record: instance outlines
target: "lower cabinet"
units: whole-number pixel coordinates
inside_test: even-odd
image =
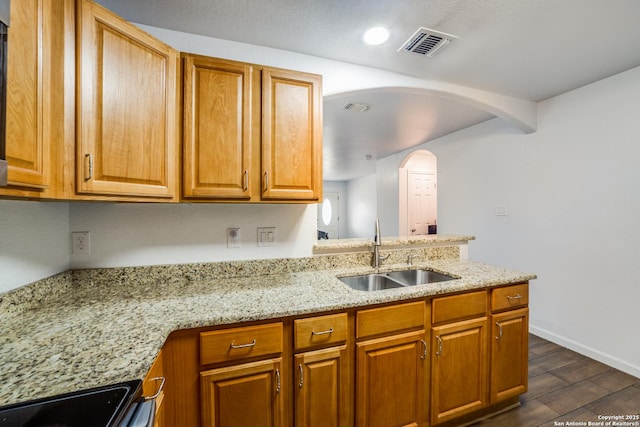
[[[205,371],[201,373],[201,396],[203,425],[207,427],[277,427],[287,425],[283,422],[282,413],[282,397],[281,358],[248,363]]]
[[[268,324],[225,329],[200,333],[200,365],[221,364],[226,365],[211,369],[200,371],[200,384],[202,425],[208,427],[278,427],[288,425],[283,416],[283,393],[285,385],[282,373],[282,357],[272,357],[281,355],[283,351],[283,325],[281,321]]]
[[[528,283],[523,283],[490,289],[368,307],[303,317],[288,318],[257,324],[241,324],[214,330],[200,329],[176,332],[170,336],[154,368],[167,378],[158,425],[189,427],[340,427],[439,426],[467,422],[517,403],[519,395],[527,391]]]
[[[297,369],[297,377],[294,384],[295,394],[295,427],[345,427],[351,424],[346,416],[349,412],[350,399],[348,395],[347,347],[343,345],[338,347],[306,352],[295,356],[295,365]]]
[[[431,420],[432,424],[450,420],[486,407],[487,400],[487,318],[483,317],[432,328],[432,349]]]
[[[349,337],[348,316],[346,312],[293,320],[294,352],[294,410],[296,427],[345,427],[353,425],[351,408],[353,404],[352,391],[350,353],[347,344]]]
[[[491,335],[491,374],[490,395],[491,405],[527,392],[528,380],[528,286],[524,284],[492,289],[491,294],[492,298]]]
[[[427,353],[424,330],[407,333],[367,341],[357,344],[357,357],[356,412],[357,416],[356,425],[369,427],[408,426],[422,426],[424,422],[426,388],[425,383],[425,368]]]
[[[163,364],[163,351],[161,350],[148,373],[143,382],[143,396],[148,397],[155,396],[155,410],[154,427],[162,427],[166,425],[164,417],[165,410],[164,399],[165,394],[164,391],[165,376]]]
[[[356,312],[356,363],[355,367],[356,395],[356,425],[369,427],[402,426],[421,426],[426,422],[427,370],[427,359],[428,353],[425,328],[427,306],[424,301],[418,301],[360,310]]]

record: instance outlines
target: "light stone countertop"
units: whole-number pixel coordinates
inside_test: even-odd
[[[37,398],[144,377],[169,334],[175,330],[284,317],[390,302],[520,282],[535,279],[536,275],[464,260],[452,259],[437,259],[416,263],[413,268],[428,268],[460,278],[449,282],[372,292],[354,291],[336,277],[371,272],[371,267],[328,267],[311,271],[280,272],[276,266],[283,265],[275,259],[271,270],[276,273],[201,280],[198,274],[184,274],[174,279],[137,276],[129,277],[123,268],[103,282],[96,279],[80,280],[47,298],[35,307],[13,313],[6,310],[0,319],[0,406]],[[406,264],[399,263],[384,266],[384,270],[408,268]]]

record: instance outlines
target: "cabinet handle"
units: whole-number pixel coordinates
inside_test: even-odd
[[[426,341],[421,339],[420,341],[423,345],[423,352],[421,356],[419,357],[423,360],[425,360],[427,356],[427,345]]]
[[[498,331],[499,329],[498,336],[494,337],[497,339],[495,340],[500,340],[502,338],[503,334],[503,330],[502,326],[500,322],[495,322],[496,326],[498,326]]]
[[[164,387],[166,378],[164,377],[155,377],[150,379],[150,381],[158,382],[159,380],[160,384],[160,385],[157,389],[156,393],[154,395],[145,397],[144,398],[145,401],[152,400],[154,400],[159,397]]]
[[[279,368],[275,370],[276,378],[276,393],[279,393],[281,388],[281,381]]]
[[[85,175],[85,181],[88,181],[92,179],[93,175],[93,158],[92,154],[85,154],[85,164],[87,165],[87,169]]]
[[[243,176],[243,191],[247,191],[248,189],[248,172],[249,171],[245,170]]]
[[[238,345],[236,345],[232,342],[230,345],[230,348],[233,349],[239,349],[252,347],[256,345],[256,341],[254,338],[253,341],[250,343]]]
[[[304,372],[302,364],[299,364],[299,387],[302,388],[304,383]]]
[[[442,354],[443,346],[443,342],[439,335],[434,338],[438,341],[438,349],[435,354],[439,356]]]
[[[265,171],[264,174],[264,191],[267,191],[269,187],[268,180],[269,182],[268,171]]]
[[[515,294],[517,295],[509,296],[511,295],[509,295],[505,297],[509,300],[520,299],[523,297],[519,294]]]
[[[325,331],[318,332],[314,331],[311,332],[312,335],[325,335],[330,334],[334,332],[334,330],[331,326],[330,329]]]

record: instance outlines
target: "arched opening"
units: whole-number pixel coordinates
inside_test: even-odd
[[[399,186],[399,232],[401,236],[436,234],[437,230],[437,159],[434,154],[426,150],[418,150],[409,154],[403,161],[399,168],[398,180]]]

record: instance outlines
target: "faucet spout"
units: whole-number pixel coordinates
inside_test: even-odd
[[[375,221],[374,240],[374,245],[376,246],[380,246],[381,244],[380,225],[379,220],[377,217]]]
[[[381,256],[379,253],[379,249],[381,245],[381,239],[379,219],[376,219],[375,224],[375,231],[373,247],[373,255],[372,266],[375,268],[380,268],[381,262],[389,258],[390,254],[388,254],[385,256]]]

